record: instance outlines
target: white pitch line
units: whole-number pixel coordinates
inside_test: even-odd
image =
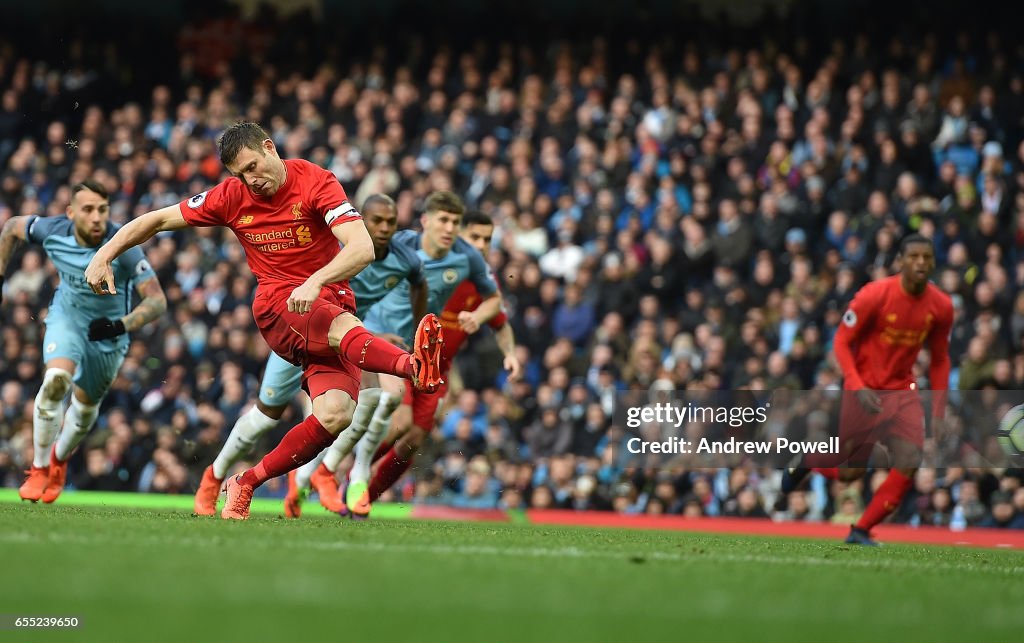
[[[290,547],[304,550],[370,552],[393,552],[458,556],[467,555],[524,558],[635,560],[675,563],[715,562],[745,564],[750,563],[791,566],[966,572],[1018,576],[1024,575],[1024,556],[1021,566],[1010,568],[968,563],[951,563],[935,560],[929,561],[897,560],[885,558],[883,549],[876,560],[844,559],[838,552],[834,558],[799,556],[776,556],[764,554],[733,554],[721,552],[690,554],[654,550],[613,551],[575,547],[506,547],[475,545],[458,546],[450,545],[337,541],[331,542],[312,542],[292,538],[279,541],[267,546],[274,548]],[[122,546],[141,545],[204,547],[235,537],[218,535],[209,539],[192,537],[182,538],[133,537],[131,541],[118,543]],[[109,539],[80,534],[49,534],[44,537],[46,542],[61,544],[65,543],[87,545],[112,544]],[[15,545],[35,543],[40,539],[25,531],[0,533],[0,543]]]

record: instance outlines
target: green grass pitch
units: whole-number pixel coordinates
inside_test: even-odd
[[[664,532],[543,527],[534,525],[380,520],[354,524],[313,510],[301,521],[286,521],[264,512],[243,523],[197,518],[182,510],[109,506],[30,505],[0,502],[0,614],[79,616],[84,626],[76,631],[0,631],[0,640],[51,641],[398,641],[421,640],[446,641],[861,640],[1018,640],[1024,629],[1024,557],[1019,552],[892,545],[877,549],[853,548],[834,542]]]

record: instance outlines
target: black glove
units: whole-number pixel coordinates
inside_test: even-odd
[[[95,341],[109,339],[119,336],[127,332],[123,321],[119,319],[113,320],[106,318],[96,318],[90,324],[88,337],[90,341]]]

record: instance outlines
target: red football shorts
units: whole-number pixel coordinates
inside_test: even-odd
[[[325,286],[311,306],[311,312],[302,315],[288,311],[287,300],[294,288],[291,284],[278,287],[259,287],[253,302],[253,313],[258,328],[272,350],[286,360],[303,368],[303,386],[312,400],[331,389],[343,390],[355,401],[358,397],[362,371],[333,349],[328,342],[328,332],[334,319],[342,313],[355,311],[355,300],[351,291]]]
[[[921,447],[924,440],[924,414],[921,398],[917,391],[902,390],[898,391],[876,391],[881,399],[882,411],[876,414],[870,412],[861,405],[854,391],[843,391],[839,431],[840,445],[844,453],[851,453],[848,463],[857,466],[867,462],[876,443],[886,444],[893,436]]]

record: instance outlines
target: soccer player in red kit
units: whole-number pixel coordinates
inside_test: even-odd
[[[313,402],[313,414],[289,431],[278,445],[258,465],[227,481],[227,502],[221,517],[231,519],[247,519],[254,490],[268,479],[282,475],[306,462],[328,446],[351,421],[363,369],[411,379],[415,387],[433,391],[440,383],[440,325],[435,315],[426,315],[417,330],[413,355],[371,335],[354,315],[355,302],[347,281],[374,260],[374,247],[360,216],[333,174],[305,160],[282,160],[265,129],[254,123],[238,123],[228,128],[217,141],[221,160],[233,176],[220,184],[177,205],[146,213],[124,226],[96,254],[84,274],[94,292],[115,294],[110,263],[120,254],[161,232],[192,226],[226,226],[234,232],[245,250],[247,261],[258,282],[253,307],[255,322],[271,348],[281,357],[304,368],[303,385]]]
[[[912,370],[921,348],[927,344],[930,356],[929,383],[933,390],[932,407],[933,427],[938,428],[943,421],[950,369],[949,340],[953,319],[951,298],[928,280],[935,267],[934,246],[928,238],[912,233],[901,242],[902,273],[867,284],[857,292],[844,315],[834,340],[834,351],[845,378],[840,423],[840,458],[820,454],[804,456],[802,466],[784,473],[782,493],[787,495],[813,470],[831,479],[852,480],[862,476],[876,442],[887,447],[894,465],[845,541],[851,544],[875,545],[869,531],[898,507],[910,487],[920,459],[924,436],[924,415]]]

